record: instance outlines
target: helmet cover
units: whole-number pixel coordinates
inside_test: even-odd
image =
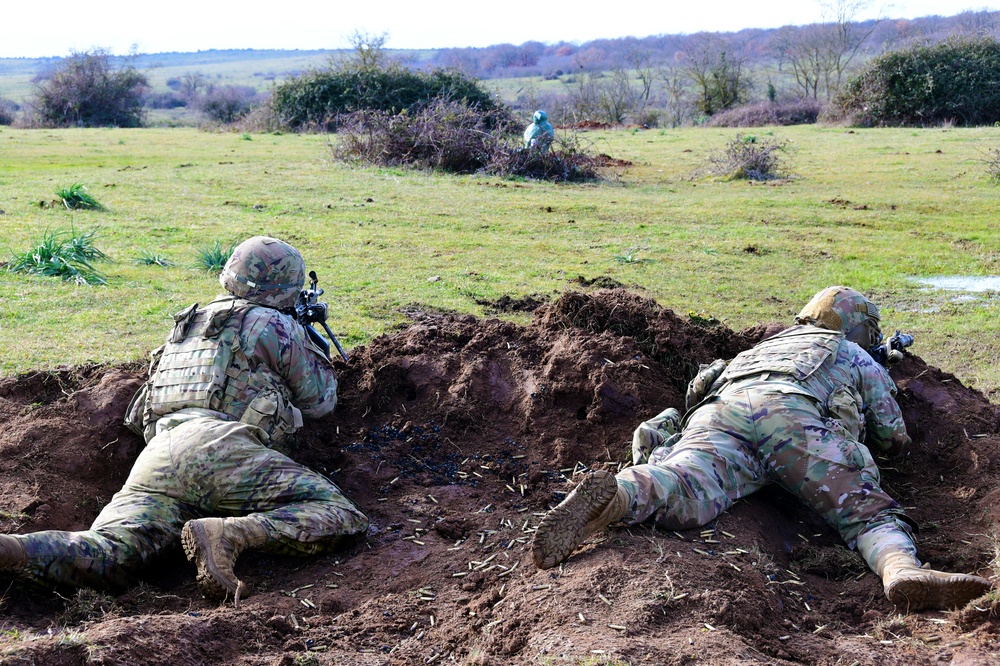
[[[279,309],[293,307],[305,282],[305,263],[303,257],[294,247],[280,240],[265,236],[255,236],[239,244],[234,250],[223,269],[219,279],[220,283],[229,293],[257,304]]]
[[[818,292],[806,305],[796,317],[796,324],[811,324],[819,327],[842,332],[846,338],[867,349],[878,343],[881,338],[880,323],[880,314],[877,306],[857,291],[843,286],[833,286]]]

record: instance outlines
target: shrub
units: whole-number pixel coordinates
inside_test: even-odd
[[[729,141],[725,149],[708,157],[709,171],[713,174],[727,177],[731,179],[770,180],[785,177],[781,156],[785,149],[785,144],[771,139],[758,140],[756,136],[737,134],[735,138]]]
[[[291,129],[335,129],[341,116],[360,111],[380,111],[392,114],[415,110],[438,98],[464,102],[467,106],[475,107],[499,120],[504,108],[474,79],[457,71],[439,69],[429,72],[412,72],[397,64],[389,64],[381,67],[345,66],[341,68],[315,72],[289,80],[276,87],[271,99],[272,111]]]
[[[784,126],[816,123],[822,108],[822,103],[813,99],[800,99],[781,103],[768,101],[745,105],[716,114],[707,121],[705,125],[717,127],[755,127],[779,125]]]
[[[596,160],[588,156],[572,140],[557,141],[549,152],[523,149],[520,144],[520,136],[503,130],[512,128],[505,112],[499,116],[459,102],[439,99],[412,113],[394,114],[382,111],[362,111],[344,117],[339,131],[340,141],[333,149],[335,158],[344,160],[351,159],[382,166],[411,165],[459,173],[485,172],[503,177],[525,177],[552,180],[581,180],[596,177]]]
[[[97,260],[106,260],[107,256],[93,245],[97,234],[96,229],[88,232],[76,233],[72,231],[64,232],[46,232],[33,248],[23,252],[14,254],[12,261],[7,264],[7,271],[14,273],[22,273],[60,278],[65,281],[73,281],[78,284],[99,285],[106,284],[106,279],[95,270],[90,262]]]
[[[16,119],[16,114],[20,107],[13,101],[0,97],[0,125],[13,125]]]
[[[287,127],[275,113],[272,105],[268,103],[264,103],[250,108],[248,112],[239,118],[233,123],[233,127],[239,131],[255,133],[278,132]]]
[[[335,150],[335,155],[342,159],[355,158],[369,164],[388,165],[415,165],[459,173],[472,173],[486,166],[503,135],[503,131],[492,131],[492,127],[499,122],[488,113],[481,113],[478,109],[461,102],[438,99],[415,112],[397,114],[379,110],[360,111],[345,117],[338,132],[342,140]]]
[[[1000,148],[992,148],[981,150],[981,157],[979,161],[983,166],[990,180],[995,184],[1000,184]]]
[[[155,109],[171,109],[188,106],[188,100],[176,92],[171,91],[145,95],[145,107]]]
[[[197,108],[210,119],[220,123],[232,123],[247,114],[253,105],[260,101],[260,96],[254,88],[247,86],[231,86],[211,87],[206,93],[197,99]]]
[[[519,144],[507,144],[493,154],[485,171],[504,178],[520,177],[541,180],[575,182],[593,180],[600,178],[598,169],[602,164],[601,158],[591,155],[581,148],[575,137],[557,137],[547,152],[522,148]]]
[[[72,210],[76,209],[103,210],[103,206],[87,192],[86,186],[82,183],[77,182],[68,187],[56,190],[56,195],[62,202],[66,208]]]
[[[50,127],[82,126],[87,127],[139,127],[143,121],[143,96],[148,84],[145,76],[139,72],[127,61],[116,69],[112,63],[112,55],[103,49],[73,54],[59,65],[51,77],[38,83],[32,103],[32,124]]]
[[[1000,43],[991,37],[957,39],[930,45],[920,45],[883,54],[869,62],[858,75],[851,79],[835,99],[831,117],[866,126],[926,126],[952,121],[965,125],[992,124],[1000,120]]]

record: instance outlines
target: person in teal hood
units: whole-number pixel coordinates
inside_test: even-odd
[[[533,121],[526,129],[523,136],[524,140],[525,148],[536,148],[544,152],[548,150],[555,137],[554,128],[548,121],[548,117],[546,112],[542,110],[537,110],[533,116]]]

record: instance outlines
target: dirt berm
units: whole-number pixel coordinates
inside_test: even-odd
[[[117,597],[86,591],[44,592],[16,582],[4,582],[0,622],[0,664],[87,664],[693,664],[1000,664],[1000,626],[996,596],[980,598],[961,611],[897,616],[884,598],[880,583],[821,521],[777,488],[749,497],[702,530],[663,533],[645,525],[605,531],[557,570],[536,571],[527,548],[541,514],[564,496],[584,468],[616,469],[628,459],[632,428],[666,406],[681,407],[684,388],[699,363],[733,356],[781,326],[760,326],[739,332],[681,317],[634,293],[616,289],[584,293],[570,292],[538,308],[530,325],[446,314],[416,313],[410,327],[355,349],[349,366],[340,367],[341,403],[333,417],[308,425],[294,457],[333,478],[371,517],[368,538],[331,555],[302,560],[244,554],[236,569],[255,592],[237,608],[202,600],[181,550],[152,569],[146,582]],[[84,529],[123,482],[142,444],[121,426],[123,412],[145,369],[131,364],[36,372],[0,381],[0,527],[7,532]],[[914,443],[904,457],[881,460],[884,484],[920,526],[920,556],[938,568],[995,577],[1000,499],[1000,408],[956,379],[911,355],[892,371]]]

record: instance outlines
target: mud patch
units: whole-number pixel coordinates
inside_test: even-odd
[[[584,468],[617,469],[627,459],[632,428],[666,406],[681,407],[684,386],[699,363],[730,356],[782,328],[772,324],[738,332],[684,318],[639,295],[618,289],[566,294],[537,308],[529,326],[413,308],[409,327],[352,350],[352,363],[341,372],[342,397],[335,416],[308,425],[293,456],[332,477],[372,517],[369,538],[332,555],[303,559],[243,555],[237,572],[256,591],[236,609],[200,600],[192,571],[179,552],[151,569],[147,582],[115,598],[84,592],[62,598],[12,583],[3,599],[4,631],[0,636],[0,662],[50,664],[381,664],[694,663],[988,663],[998,651],[997,604],[985,598],[960,614],[928,613],[898,619],[882,595],[880,583],[816,516],[773,486],[739,503],[705,529],[666,533],[647,525],[601,533],[557,571],[536,572],[526,551],[539,515],[571,488]],[[119,424],[129,398],[142,379],[143,368],[97,366],[0,380],[0,506],[5,532],[85,528],[124,479],[142,444]],[[892,370],[915,445],[902,458],[881,460],[885,485],[921,526],[920,556],[938,567],[988,575],[1000,513],[1000,409],[956,379],[912,356]]]

